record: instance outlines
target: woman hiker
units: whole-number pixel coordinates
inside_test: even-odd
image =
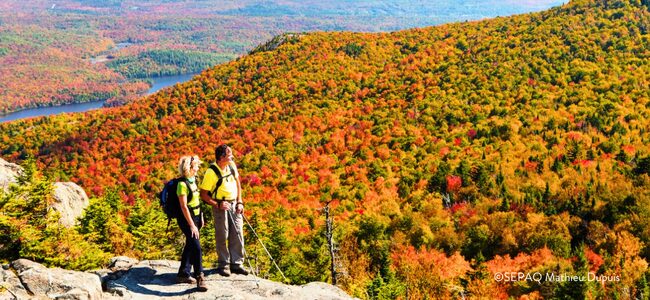
[[[199,231],[204,223],[203,216],[200,210],[200,194],[197,184],[196,175],[199,169],[200,163],[198,156],[182,156],[179,162],[179,171],[181,178],[178,183],[176,192],[179,199],[182,215],[177,218],[177,222],[181,230],[187,239],[181,256],[181,262],[177,277],[178,283],[192,283],[196,282],[198,290],[203,292],[207,290],[202,264],[202,253],[199,236]],[[190,278],[190,271],[193,266],[193,277],[197,279]]]

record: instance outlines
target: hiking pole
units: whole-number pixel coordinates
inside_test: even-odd
[[[242,212],[242,216],[257,239],[262,246],[266,253],[269,257],[273,263],[274,265],[280,273],[286,282],[288,282],[288,280],[285,276],[282,271],[273,258],[270,253],[265,246],[250,223],[248,221],[246,217],[245,217]]]
[[[259,287],[259,281],[258,277],[255,273],[251,264],[250,259],[247,258],[247,251],[245,250],[243,237],[243,233],[239,233],[238,227],[234,220],[234,218],[230,210],[227,210],[227,213],[230,219],[234,226],[236,232],[239,238],[242,245],[242,248],[244,256],[255,279],[255,282],[258,289]],[[243,212],[242,215],[243,217]]]

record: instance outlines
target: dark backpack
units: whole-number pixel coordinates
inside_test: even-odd
[[[232,176],[234,177],[234,170],[231,164],[229,162],[228,167],[230,171],[230,175],[224,177],[219,170],[214,164],[210,165],[210,169],[218,176],[218,180],[216,184],[214,189],[210,192],[210,195],[213,199],[216,194],[219,188],[223,183],[225,177]]]
[[[180,202],[177,193],[178,182],[184,182],[190,191],[191,193],[191,186],[187,178],[182,177],[173,179],[166,183],[163,188],[159,195],[160,204],[168,218],[168,224],[171,219],[176,218],[182,217],[182,214],[180,206]]]

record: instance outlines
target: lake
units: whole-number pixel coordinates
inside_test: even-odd
[[[59,106],[45,107],[28,109],[8,114],[0,117],[0,123],[12,121],[27,118],[52,115],[63,113],[69,113],[82,112],[100,108],[103,106],[104,101],[96,101],[94,102],[78,103]],[[152,87],[147,91],[147,95],[154,93],[166,87],[171,86],[177,83],[188,81],[197,74],[183,74],[181,75],[169,76],[150,78],[153,82]]]
[[[166,87],[175,85],[177,83],[189,81],[194,76],[199,75],[198,74],[187,74],[171,76],[158,77],[156,78],[150,78],[154,81],[152,87],[148,90],[147,95],[154,93]]]

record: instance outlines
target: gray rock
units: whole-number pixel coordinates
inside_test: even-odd
[[[76,221],[82,214],[84,209],[89,206],[90,202],[88,197],[84,190],[76,184],[71,182],[58,182],[54,184],[54,196],[55,202],[52,206],[60,215],[59,221],[61,225],[68,227],[74,226]]]
[[[138,263],[138,260],[129,257],[123,256],[120,256],[116,257],[112,257],[109,263],[109,268],[112,270],[123,270],[131,268],[134,265]]]
[[[4,267],[0,271],[0,300],[11,299],[24,299],[29,297],[29,294],[20,281],[20,279],[14,274],[12,270],[6,269]]]
[[[52,208],[60,214],[60,224],[67,227],[71,227],[75,225],[77,218],[81,216],[84,210],[89,204],[89,200],[87,195],[83,189],[76,184],[71,182],[56,182],[54,186],[53,196],[56,202],[52,204]],[[17,177],[23,172],[23,168],[16,164],[10,163],[0,158],[0,189],[6,189],[11,184],[17,182]]]
[[[71,290],[70,290],[63,294],[59,295],[55,295],[49,296],[52,298],[58,300],[87,300],[91,299],[88,292],[80,289],[79,288],[75,288]]]
[[[13,163],[10,163],[0,158],[0,189],[5,189],[12,183],[17,183],[17,178],[20,174],[22,172],[22,168],[18,165]]]
[[[78,272],[46,267],[40,264],[24,259],[20,259],[12,262],[9,269],[0,269],[0,276],[2,287],[8,287],[12,291],[0,289],[0,300],[29,299],[91,300],[98,299],[108,300],[121,299],[180,299],[201,300],[224,299],[241,300],[276,299],[308,300],[331,299],[352,299],[339,288],[325,283],[312,283],[301,286],[292,286],[254,277],[233,274],[229,277],[220,277],[214,269],[205,270],[208,292],[198,292],[194,284],[176,284],[176,278],[179,262],[164,260],[137,261],[127,257],[114,257],[111,262],[137,262],[128,269],[108,269],[96,270],[91,273]],[[103,294],[99,281],[100,276],[106,279]]]
[[[36,297],[54,299],[72,299],[87,300],[102,299],[103,295],[100,280],[98,276],[90,273],[72,271],[56,268],[49,268],[34,262],[24,259],[19,259],[11,263],[12,268],[16,271],[20,280],[27,291]]]
[[[270,40],[258,46],[249,52],[249,55],[252,55],[256,53],[262,52],[273,51],[275,50],[284,44],[297,41],[303,36],[303,34],[295,33],[284,33],[274,37]]]
[[[301,287],[303,294],[310,295],[310,299],[324,299],[322,300],[328,299],[332,300],[339,299],[350,299],[350,296],[338,287],[328,284],[321,282],[313,282],[302,286]]]
[[[176,276],[180,263],[176,261],[156,260],[158,261],[142,261],[133,266],[122,276],[114,280],[108,280],[105,295],[109,297],[117,297],[121,299],[154,299],[158,298],[171,299],[189,299],[193,300],[214,299],[252,300],[267,299],[352,299],[340,289],[325,283],[312,283],[302,286],[292,286],[257,278],[251,275],[245,276],[234,274],[229,277],[220,277],[213,268],[205,271],[208,292],[198,292],[194,284],[176,284]]]
[[[11,268],[20,273],[27,270],[32,269],[36,269],[40,268],[42,269],[46,269],[46,267],[38,263],[25,259],[19,259],[14,261],[10,264]]]

